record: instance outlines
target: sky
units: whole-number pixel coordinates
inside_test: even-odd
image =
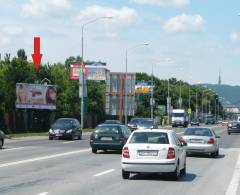
[[[234,0],[229,1],[223,0],[40,0],[0,0],[0,54],[11,53],[11,56],[15,56],[18,49],[24,48],[30,61],[33,50],[33,39],[36,35],[41,37],[41,53],[43,54],[42,63],[51,63],[64,62],[67,57],[81,55],[81,26],[91,20],[101,17],[112,17],[112,19],[101,19],[94,23],[84,26],[84,60],[105,61],[111,71],[125,71],[125,54],[128,49],[128,71],[133,72],[146,72],[150,74],[153,66],[154,75],[162,79],[173,77],[187,81],[194,84],[201,83],[217,83],[220,70],[223,84],[240,85],[240,14],[240,0]],[[150,43],[146,47],[143,43]]]

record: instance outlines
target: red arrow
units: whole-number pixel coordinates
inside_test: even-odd
[[[42,55],[40,52],[40,37],[34,37],[34,53],[32,55],[34,66],[35,70],[38,71],[41,61]]]

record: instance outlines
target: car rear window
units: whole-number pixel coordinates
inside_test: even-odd
[[[213,135],[210,129],[206,128],[188,128],[184,133],[184,135],[191,136],[213,136]]]
[[[120,127],[118,126],[98,126],[94,131],[95,133],[106,134],[120,134],[121,132]]]
[[[137,144],[141,143],[156,144],[169,144],[168,136],[167,133],[157,132],[135,132],[131,138],[131,139],[129,143]]]

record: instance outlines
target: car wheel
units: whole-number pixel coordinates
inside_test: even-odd
[[[93,148],[92,149],[92,153],[96,154],[97,153],[97,149]]]
[[[218,149],[215,154],[215,157],[218,157],[219,155],[219,149]]]
[[[186,175],[186,160],[185,158],[184,167],[180,172],[180,173],[182,176]]]
[[[54,140],[52,139],[54,138],[49,136],[49,140]]]
[[[175,171],[170,174],[171,179],[175,181],[179,179],[178,178],[180,174],[179,168],[179,164],[177,164]]]
[[[3,147],[3,140],[0,140],[0,149],[4,148]]]
[[[216,153],[218,152],[214,152],[209,155],[213,158],[215,158],[216,157]]]
[[[130,175],[130,172],[129,172],[122,170],[122,178],[125,179],[129,179]]]
[[[75,135],[73,134],[72,133],[71,140],[75,140]]]

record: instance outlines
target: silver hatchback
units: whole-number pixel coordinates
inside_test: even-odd
[[[181,142],[185,142],[187,144],[186,148],[186,152],[189,153],[199,153],[203,154],[207,153],[211,155],[213,157],[215,157],[219,155],[219,140],[220,136],[216,135],[214,131],[210,128],[206,128],[203,127],[199,128],[187,128],[184,133],[184,134],[180,139]]]

